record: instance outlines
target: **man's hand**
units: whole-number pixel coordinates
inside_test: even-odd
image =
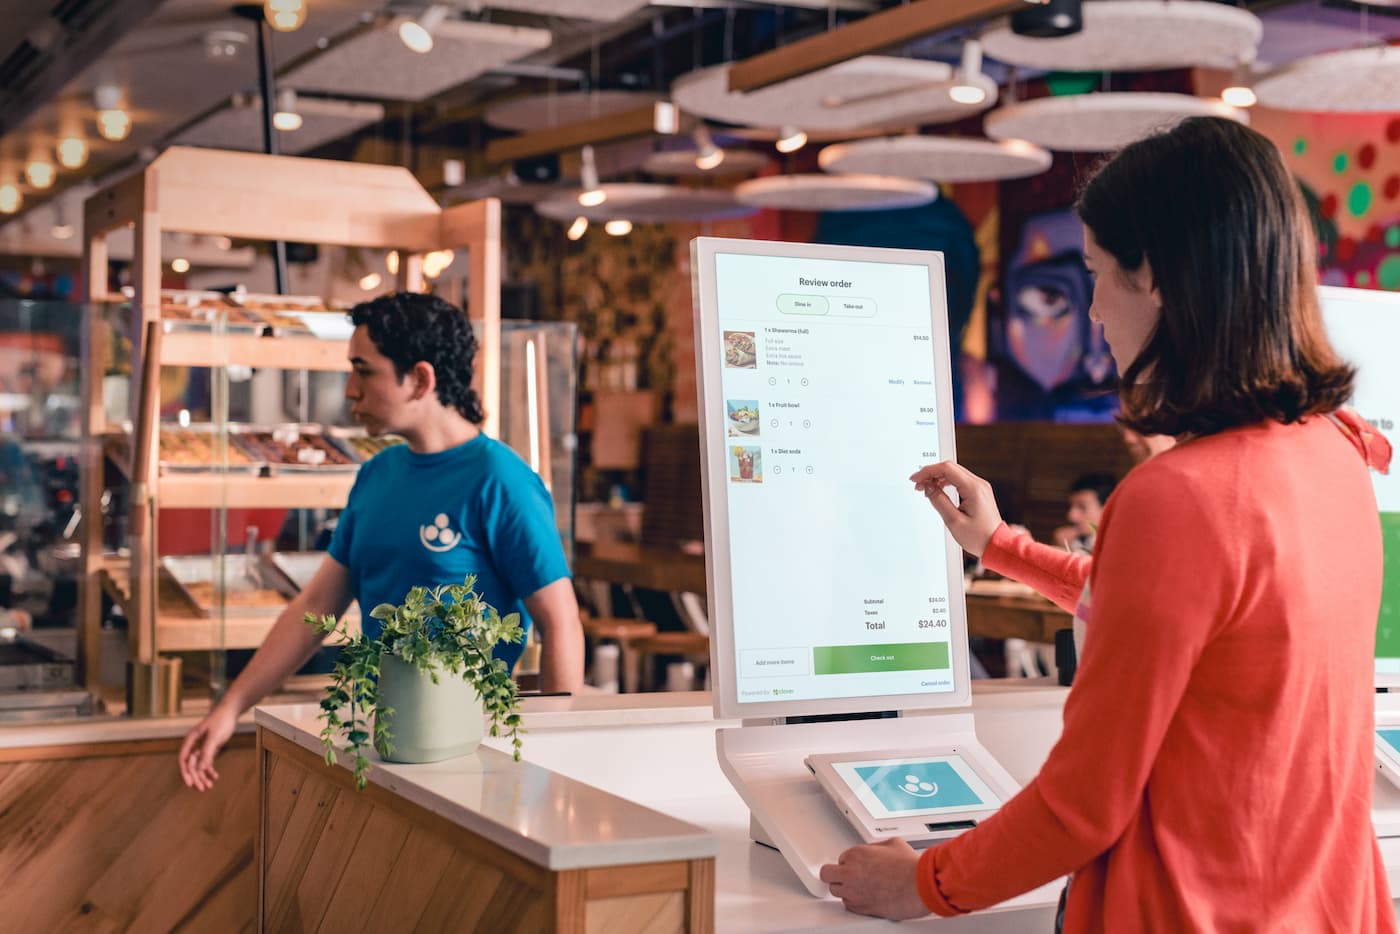
[[[916,878],[919,855],[906,841],[893,839],[877,844],[852,847],[841,854],[836,864],[822,866],[820,879],[828,884],[831,894],[841,899],[847,911],[894,920],[914,919],[930,913],[918,894]]]
[[[219,777],[213,765],[216,756],[233,734],[237,723],[238,713],[220,703],[186,735],[179,754],[179,766],[182,777],[186,785],[200,791],[210,790]]]

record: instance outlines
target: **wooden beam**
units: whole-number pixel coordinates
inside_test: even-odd
[[[734,64],[730,69],[728,87],[730,92],[749,92],[800,76],[865,54],[872,53],[936,32],[1010,12],[1025,6],[1024,0],[917,0],[863,18],[850,24],[773,50]]]
[[[654,105],[647,106],[489,142],[486,148],[487,163],[497,164],[580,147],[587,144],[607,142],[652,134],[654,130]]]

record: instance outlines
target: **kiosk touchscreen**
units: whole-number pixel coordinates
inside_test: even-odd
[[[974,825],[1016,792],[1017,784],[980,745],[972,728],[961,551],[908,477],[923,465],[954,457],[950,356],[942,256],[931,252],[699,238],[692,245],[714,707],[719,718],[743,718],[746,728],[717,733],[721,765],[780,850],[817,895],[816,868],[852,843],[901,836],[917,843],[948,836]],[[947,714],[795,724],[840,715],[941,710]],[[805,802],[808,789],[836,803]]]
[[[714,704],[721,717],[785,716],[967,705],[969,696],[961,553],[930,506],[907,478],[922,465],[953,456],[953,435],[945,290],[940,253],[699,238],[694,247],[709,595],[716,651]]]
[[[1377,765],[1382,775],[1395,785],[1400,787],[1400,718],[1391,718],[1390,722],[1382,723],[1378,720],[1375,730],[1375,745]]]
[[[1400,450],[1400,434],[1395,430],[1400,421],[1400,369],[1394,363],[1394,349],[1400,346],[1400,294],[1371,290],[1325,287],[1319,290],[1322,311],[1329,338],[1339,354],[1358,369],[1351,406]],[[1383,589],[1376,636],[1376,687],[1400,688],[1400,462],[1395,463],[1388,475],[1371,472],[1379,509],[1384,547]]]

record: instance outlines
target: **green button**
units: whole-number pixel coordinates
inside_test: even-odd
[[[830,306],[827,298],[817,295],[783,293],[777,297],[777,307],[781,313],[792,315],[826,315]]]
[[[941,670],[950,668],[949,645],[943,642],[881,644],[814,647],[814,672],[819,675],[921,670]]]

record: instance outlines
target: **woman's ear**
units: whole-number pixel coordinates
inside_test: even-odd
[[[1162,307],[1162,299],[1160,291],[1156,284],[1149,262],[1144,258],[1139,268],[1133,272],[1133,281],[1134,287],[1147,293],[1155,308],[1160,311]]]

